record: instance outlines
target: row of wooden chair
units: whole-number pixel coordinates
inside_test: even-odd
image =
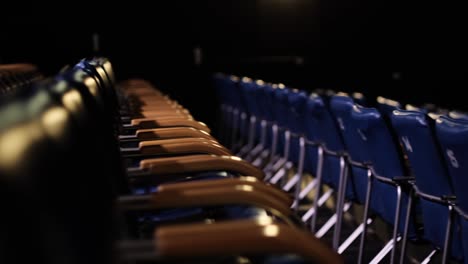
[[[165,263],[267,263],[342,263],[340,257],[308,232],[290,208],[293,200],[291,195],[263,181],[264,173],[250,163],[235,156],[214,138],[206,125],[194,119],[187,109],[143,80],[130,80],[117,83],[110,60],[104,58],[89,58],[68,66],[56,75],[34,82],[30,89],[13,90],[11,96],[0,105],[0,203],[4,211],[0,220],[0,263],[7,263]]]
[[[41,78],[41,74],[38,69],[35,65],[31,64],[21,63],[23,64],[6,64],[0,65],[0,96],[5,96],[9,93],[16,90],[26,89],[30,85]]]

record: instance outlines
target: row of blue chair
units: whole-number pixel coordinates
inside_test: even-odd
[[[459,242],[464,231],[461,219],[452,220],[453,211],[463,218],[465,209],[464,204],[462,166],[464,143],[465,114],[459,112],[439,111],[436,115],[430,107],[416,107],[409,105],[404,109],[400,103],[380,97],[372,104],[361,94],[349,94],[318,91],[309,94],[304,91],[288,88],[281,84],[272,84],[218,73],[214,78],[217,91],[220,100],[223,126],[220,136],[234,150],[241,148],[239,155],[255,161],[262,159],[266,162],[253,162],[271,176],[267,180],[273,183],[279,183],[286,191],[294,191],[296,208],[310,190],[317,188],[312,208],[301,217],[305,221],[310,221],[310,229],[320,238],[327,230],[322,228],[316,232],[316,223],[318,208],[328,196],[321,195],[321,186],[325,184],[331,187],[331,191],[336,193],[337,206],[328,228],[334,225],[333,247],[342,254],[355,238],[361,237],[358,263],[364,262],[367,227],[377,215],[393,227],[392,238],[377,256],[370,262],[377,263],[390,251],[390,263],[397,262],[397,243],[402,240],[400,262],[404,262],[406,255],[406,241],[411,240],[427,240],[433,244],[435,250],[443,251],[442,262],[446,262],[448,258],[462,259],[464,255]],[[356,231],[342,243],[340,236],[343,212],[349,209],[350,202],[364,205],[364,215]],[[309,185],[302,188],[301,178],[304,171],[316,177]],[[291,166],[295,167],[296,175],[287,181],[286,172]],[[422,218],[423,233],[420,232],[419,214]],[[460,220],[463,228],[457,227]],[[277,153],[280,148],[284,153]]]

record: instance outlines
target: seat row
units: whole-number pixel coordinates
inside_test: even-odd
[[[350,94],[319,90],[311,93],[277,84],[222,74],[215,74],[214,81],[220,104],[221,124],[220,138],[234,153],[250,161],[265,172],[267,181],[294,195],[295,200],[294,207],[315,236],[321,238],[333,228],[332,245],[338,253],[344,254],[351,244],[359,243],[357,263],[378,263],[387,259],[391,263],[409,261],[406,253],[407,241],[426,241],[432,245],[433,251],[423,260],[426,264],[439,251],[441,261],[468,259],[468,240],[466,223],[467,201],[464,189],[465,181],[463,165],[465,161],[468,138],[468,124],[463,113],[455,111],[438,111],[434,107],[408,105],[404,107],[398,102],[380,97],[373,103],[361,93]],[[393,227],[389,240],[375,257],[366,256],[366,241],[368,229],[377,217]],[[342,237],[343,214],[358,204],[362,205],[362,215],[357,221],[359,226],[347,237]],[[335,200],[334,214],[323,226],[317,226],[317,218],[321,209],[331,197]],[[303,205],[312,194],[312,205],[302,211]]]
[[[20,89],[25,89],[32,83],[40,79],[41,75],[36,66],[32,64],[4,64],[0,66],[0,96],[6,96],[9,92]]]
[[[89,58],[64,68],[60,73],[33,82],[25,89],[11,89],[11,94],[0,106],[0,202],[4,212],[0,221],[0,263],[24,263],[33,261],[37,263],[236,263],[249,261],[253,263],[342,263],[341,257],[309,233],[291,209],[293,199],[289,194],[264,181],[265,174],[245,160],[235,156],[212,136],[209,128],[203,123],[193,119],[190,111],[146,81],[137,79],[117,82],[110,61],[105,58]]]

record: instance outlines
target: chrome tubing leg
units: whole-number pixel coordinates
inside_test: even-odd
[[[272,168],[276,161],[276,156],[278,141],[278,137],[279,129],[277,125],[273,123],[272,128],[272,139],[271,150],[269,160],[268,162],[263,169],[266,175],[265,180],[266,181],[268,181],[272,176]]]
[[[367,172],[367,183],[366,196],[364,208],[363,219],[363,223],[365,223],[363,227],[363,231],[361,237],[359,249],[358,260],[358,264],[362,264],[363,262],[364,254],[365,242],[366,244],[367,226],[368,228],[367,221],[368,217],[371,198],[372,185],[373,181],[372,178],[372,173],[370,169],[368,169]]]
[[[267,124],[265,120],[261,120],[260,125],[261,123],[260,139],[259,143],[256,145],[248,155],[246,159],[246,161],[251,162],[253,162],[261,153],[264,149],[264,147],[266,144],[266,126]]]
[[[315,229],[317,220],[319,200],[322,186],[321,186],[324,157],[324,153],[323,148],[322,146],[318,146],[317,151],[318,156],[317,165],[316,177],[317,183],[317,189],[315,195],[313,204],[314,212],[313,217],[312,215],[310,229],[312,233],[315,233]]]
[[[397,242],[398,231],[400,219],[400,210],[402,198],[402,189],[400,185],[398,183],[397,188],[397,204],[395,213],[394,224],[394,229],[392,238],[394,243],[393,246],[391,253],[391,263],[395,263],[395,258],[397,247]]]
[[[452,228],[453,216],[453,206],[451,205],[450,204],[448,208],[449,212],[448,219],[447,221],[445,238],[444,245],[442,260],[442,262],[443,264],[447,263],[447,260],[449,255],[451,251],[451,237],[452,231],[451,233]]]
[[[413,197],[414,193],[412,190],[408,198],[407,209],[407,211],[405,219],[405,224],[403,233],[402,238],[402,242],[400,252],[400,263],[403,264],[405,263],[406,251],[407,246],[408,234],[409,225],[411,217],[413,204]]]
[[[297,180],[294,197],[294,208],[296,212],[297,212],[299,208],[299,204],[302,181],[304,167],[305,155],[305,138],[300,136],[299,141],[300,146],[299,151],[299,159],[297,172],[296,174],[298,178]]]
[[[348,174],[348,167],[347,165],[344,157],[340,157],[340,168],[343,168],[343,171],[340,171],[339,189],[339,193],[338,195],[336,212],[337,214],[337,222],[335,225],[333,237],[333,249],[337,250],[339,246],[340,240],[341,231],[343,215],[343,207],[345,199],[346,193],[346,189]]]

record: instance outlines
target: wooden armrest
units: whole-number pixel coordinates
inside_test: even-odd
[[[138,89],[150,89],[154,91],[156,91],[160,93],[160,91],[155,88],[154,88],[152,84],[146,80],[140,79],[128,79],[130,80],[126,80],[119,83],[119,87],[120,87],[127,90]]]
[[[229,151],[222,146],[214,142],[206,140],[207,139],[194,140],[190,138],[185,138],[183,139],[175,139],[152,141],[148,141],[140,142],[139,146],[141,154],[146,155],[173,154],[171,155],[192,154],[201,154],[224,155],[232,155]],[[171,141],[172,143],[162,143],[159,141]]]
[[[141,104],[140,109],[142,111],[152,111],[171,110],[182,110],[186,109],[182,106],[177,104],[156,104],[149,102],[142,102],[142,106]]]
[[[150,128],[173,127],[192,127],[206,132],[208,133],[212,132],[210,130],[204,123],[193,120],[180,119],[176,120],[167,119],[165,120],[156,120],[153,118],[139,118],[131,120],[131,124],[133,126],[137,126],[141,128]]]
[[[156,107],[160,107],[177,106],[178,104],[177,102],[164,97],[154,96],[136,96],[138,97],[134,98],[138,102],[144,105],[152,106]]]
[[[275,210],[279,212],[284,216],[290,216],[292,212],[289,206],[278,200],[274,197],[262,191],[255,189],[252,185],[242,184],[236,184],[234,185],[228,185],[215,188],[189,188],[178,191],[168,191],[170,192],[159,191],[151,195],[151,204],[148,208],[155,209],[175,208],[188,207],[201,207],[223,205],[249,205],[259,207],[270,211]]]
[[[0,71],[7,71],[12,73],[19,74],[29,72],[37,72],[37,66],[33,64],[23,63],[18,63],[14,64],[1,64],[0,67]]]
[[[172,127],[168,128],[145,129],[137,130],[136,134],[137,138],[141,140],[159,139],[180,138],[189,137],[196,138],[194,137],[200,138],[204,138],[212,140],[214,138],[211,135],[204,131],[200,130],[190,127]]]
[[[163,117],[170,116],[177,117],[175,116],[182,117],[189,119],[193,119],[193,118],[189,112],[184,110],[162,110],[160,111],[142,111],[141,110],[140,115],[146,118],[155,117]]]
[[[228,171],[240,174],[238,175],[251,176],[263,181],[264,176],[264,172],[249,163],[237,157],[233,156],[198,155],[192,155],[188,156],[172,157],[167,158],[147,159],[140,161],[140,169],[147,169],[156,174],[177,174],[187,172],[187,173],[211,171]]]
[[[158,115],[158,116],[139,118],[135,118],[131,120],[135,120],[143,119],[150,120],[154,120],[158,122],[160,121],[171,120],[194,120],[189,118],[188,118],[184,116],[178,115]]]
[[[217,141],[213,139],[197,138],[186,137],[184,138],[176,138],[162,139],[146,141],[143,141],[138,144],[140,150],[146,148],[159,145],[167,144],[188,143],[192,143],[196,142],[207,143],[211,144],[220,145]]]
[[[229,186],[242,184],[246,185],[250,185],[256,189],[264,192],[274,197],[285,204],[285,205],[290,206],[293,201],[293,197],[287,193],[279,189],[274,186],[265,184],[264,182],[252,177],[246,176],[236,178],[225,178],[208,180],[194,181],[179,182],[162,184],[158,186],[158,191],[162,191],[166,192],[173,191],[181,191],[185,189],[204,188],[216,188],[224,186]]]
[[[276,254],[295,254],[315,263],[328,263],[332,264],[345,263],[341,256],[311,234],[306,231],[282,223],[276,222],[267,218],[261,218],[261,221],[257,220],[237,220],[209,223],[183,224],[163,227],[156,229],[154,237],[155,239],[155,248],[159,255],[170,257],[206,257],[211,256],[247,254],[260,255],[269,253]]]

